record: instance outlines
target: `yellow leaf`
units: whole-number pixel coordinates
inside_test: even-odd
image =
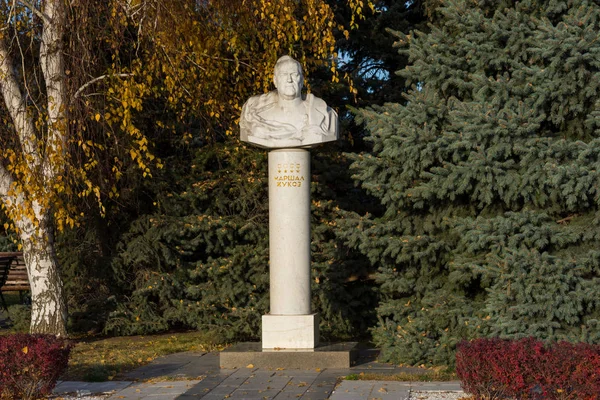
[[[99,121],[101,117],[99,113],[98,112],[95,116],[95,120],[98,121]]]
[[[254,368],[254,365],[253,364],[249,364],[245,367],[248,368]]]
[[[28,354],[28,348],[26,345],[22,350],[22,351],[24,354]]]

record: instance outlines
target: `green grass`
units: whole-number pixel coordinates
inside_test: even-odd
[[[4,328],[0,329],[0,335],[2,335],[20,332],[26,332],[28,329],[29,311],[23,304],[18,292],[4,292],[3,296],[11,313],[10,315],[12,322],[11,326],[8,328]],[[3,318],[7,318],[7,312],[0,306],[0,312]]]
[[[65,380],[96,381],[104,381],[119,379],[119,375],[149,363],[158,357],[178,352],[191,351],[214,351],[222,348],[224,346],[217,344],[207,333],[195,332],[145,336],[118,337],[99,339],[90,338],[74,341],[74,346],[72,350],[67,371],[60,379]]]
[[[178,352],[191,351],[213,351],[223,347],[218,340],[214,340],[214,335],[200,332],[189,332],[159,335],[103,338],[93,337],[71,338],[73,346],[67,371],[61,379],[66,380],[103,381],[118,379],[119,375],[149,363],[158,357]],[[21,305],[21,300],[18,293],[5,293],[4,296],[8,306]],[[0,329],[0,336],[28,330],[11,328]],[[28,320],[21,318],[23,323],[18,325],[28,324]]]
[[[396,374],[367,373],[351,374],[343,378],[346,380],[367,380],[390,381],[415,382],[446,381],[458,380],[456,373],[443,368],[432,369],[428,369],[418,373],[406,373],[404,372]]]
[[[21,304],[21,300],[18,292],[3,292],[2,294],[8,306],[19,304]],[[1,304],[0,302],[0,306],[1,308]]]
[[[158,335],[101,338],[88,336],[70,339],[73,346],[67,371],[61,379],[66,380],[97,381],[104,381],[118,379],[119,375],[149,363],[158,357],[178,352],[191,351],[213,351],[224,347],[219,340],[215,340],[214,335],[201,332],[189,332]],[[5,300],[9,306],[21,304],[18,293],[5,294]],[[18,329],[12,328],[0,329],[0,335],[4,335],[27,331],[27,329]]]

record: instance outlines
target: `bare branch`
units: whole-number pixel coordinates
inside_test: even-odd
[[[227,58],[225,57],[211,56],[207,54],[198,54],[199,56],[219,61],[225,61],[234,63],[238,63],[247,67],[255,71],[259,71],[256,68],[249,64],[243,61],[237,59]]]
[[[88,87],[96,82],[100,81],[109,77],[124,77],[133,76],[133,74],[129,73],[121,73],[123,74],[102,75],[98,77],[94,78],[83,85],[76,91],[73,97],[73,101],[78,98],[81,93]]]
[[[556,221],[556,223],[560,224],[564,224],[570,221],[577,216],[575,215],[571,215],[567,217]]]
[[[26,0],[17,0],[23,5],[24,5],[29,8],[37,15],[46,23],[52,22],[49,16],[43,13],[34,6],[33,4]],[[13,3],[14,5],[14,0]]]
[[[197,67],[198,68],[203,71],[206,71],[206,68],[200,65],[193,60],[190,56],[186,56],[187,60]]]
[[[165,51],[165,46],[161,46],[161,51],[162,49],[163,53],[167,59],[171,67],[171,68],[175,69],[174,65],[166,50]],[[191,94],[183,84],[181,86],[186,93],[190,96],[191,96]],[[179,81],[178,77],[177,80]]]
[[[13,0],[13,4],[11,8],[9,10],[7,19],[5,28],[4,26],[3,29],[3,30],[8,28],[10,21],[12,17],[13,12],[15,8],[16,2],[16,0]]]

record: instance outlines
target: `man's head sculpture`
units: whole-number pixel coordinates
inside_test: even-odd
[[[277,88],[278,95],[287,100],[292,100],[295,98],[301,97],[302,93],[303,83],[304,78],[302,68],[299,62],[288,56],[283,56],[275,63],[273,80],[276,90]]]
[[[244,105],[240,121],[241,135],[240,140],[265,148],[281,148],[308,147],[338,139],[337,114],[322,100],[309,93],[302,97],[303,77],[302,67],[299,62],[288,56],[282,56],[277,62],[274,69],[274,84],[276,89],[266,94],[251,97]]]

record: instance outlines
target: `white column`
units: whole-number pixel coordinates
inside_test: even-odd
[[[302,149],[283,149],[269,151],[269,241],[270,263],[270,315],[304,315],[311,314],[310,273],[310,152]]]
[[[310,256],[310,156],[309,150],[299,149],[281,149],[269,151],[269,236],[270,258],[270,314],[262,317],[262,349],[313,349],[318,343],[319,337],[318,326],[319,322],[317,314],[312,314],[310,286],[311,281]]]

